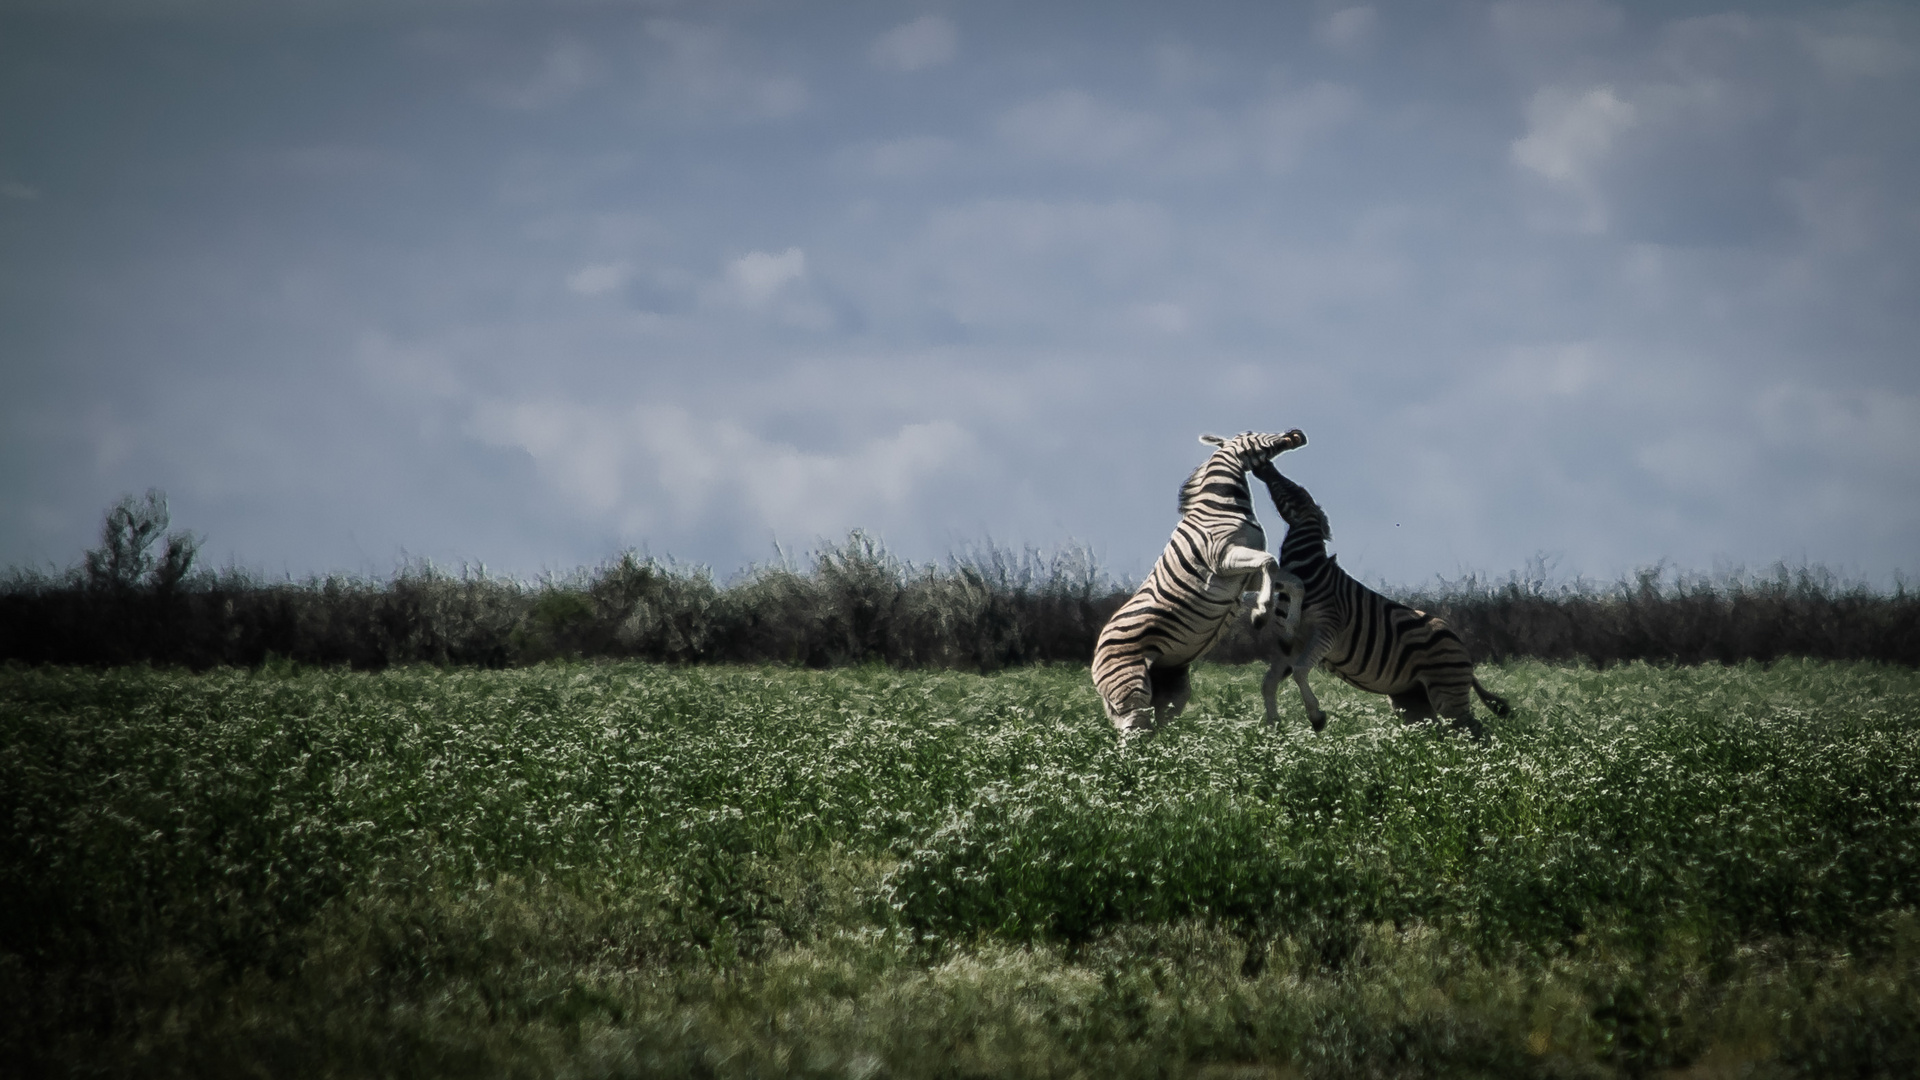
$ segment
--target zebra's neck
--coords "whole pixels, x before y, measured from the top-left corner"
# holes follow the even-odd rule
[[[1302,569],[1314,568],[1327,559],[1326,545],[1331,535],[1324,512],[1303,488],[1275,472],[1266,482],[1276,509],[1289,528],[1281,547],[1280,558],[1283,565],[1297,573]]]
[[[1208,521],[1241,520],[1253,517],[1251,492],[1245,480],[1244,467],[1238,456],[1223,450],[1216,453],[1193,473],[1181,489],[1180,509],[1183,518],[1194,521]]]
[[[1314,522],[1290,522],[1287,534],[1282,544],[1279,559],[1282,566],[1298,574],[1304,570],[1317,568],[1321,564],[1330,560],[1326,548],[1327,537],[1325,531]]]

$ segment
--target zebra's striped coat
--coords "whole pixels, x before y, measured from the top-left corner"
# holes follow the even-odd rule
[[[1181,520],[1146,581],[1103,627],[1097,643],[1091,672],[1109,718],[1122,735],[1150,732],[1156,723],[1179,713],[1189,697],[1188,668],[1222,638],[1246,591],[1257,585],[1259,596],[1253,614],[1256,627],[1267,620],[1276,584],[1289,595],[1288,625],[1298,621],[1302,592],[1298,581],[1281,572],[1255,516],[1245,471],[1306,442],[1298,429],[1282,434],[1244,433],[1229,440],[1201,436],[1218,449],[1187,479],[1180,493]]]
[[[1483,738],[1485,733],[1473,715],[1471,693],[1477,693],[1499,717],[1508,715],[1508,702],[1484,689],[1475,676],[1471,656],[1458,634],[1442,620],[1394,601],[1364,586],[1340,569],[1325,547],[1331,536],[1325,513],[1304,489],[1282,475],[1268,462],[1252,470],[1265,484],[1288,530],[1279,557],[1280,566],[1303,581],[1306,593],[1303,611],[1296,629],[1262,635],[1272,660],[1263,684],[1267,723],[1278,724],[1277,685],[1290,672],[1294,677],[1314,731],[1322,730],[1327,719],[1308,683],[1309,672],[1321,662],[1348,683],[1367,692],[1387,694],[1410,722],[1439,715]]]

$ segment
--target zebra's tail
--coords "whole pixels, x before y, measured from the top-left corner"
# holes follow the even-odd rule
[[[1504,718],[1509,715],[1511,708],[1508,700],[1487,690],[1475,676],[1472,681],[1472,687],[1481,700],[1485,703],[1496,716]]]

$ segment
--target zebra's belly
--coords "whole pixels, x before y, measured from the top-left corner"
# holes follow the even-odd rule
[[[1326,664],[1328,668],[1344,681],[1359,689],[1370,693],[1391,695],[1407,692],[1423,685],[1419,680],[1410,677],[1390,678],[1381,673],[1369,672],[1362,667],[1351,670]]]
[[[1355,635],[1350,633],[1343,636],[1328,652],[1322,665],[1349,684],[1366,692],[1380,694],[1399,694],[1422,686],[1417,667],[1403,666],[1395,662],[1397,649],[1374,642],[1371,651],[1366,650],[1367,642],[1354,640]]]
[[[1211,590],[1203,597],[1189,597],[1176,617],[1157,620],[1149,635],[1160,665],[1189,664],[1204,655],[1224,635],[1230,621],[1241,609],[1239,591],[1218,595]]]

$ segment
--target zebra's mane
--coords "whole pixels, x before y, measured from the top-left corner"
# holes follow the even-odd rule
[[[1192,472],[1182,485],[1179,498],[1179,512],[1184,518],[1199,497],[1206,483],[1206,475],[1210,469],[1216,466],[1216,461],[1226,452],[1223,446]],[[1244,484],[1244,477],[1235,472],[1235,476]]]

